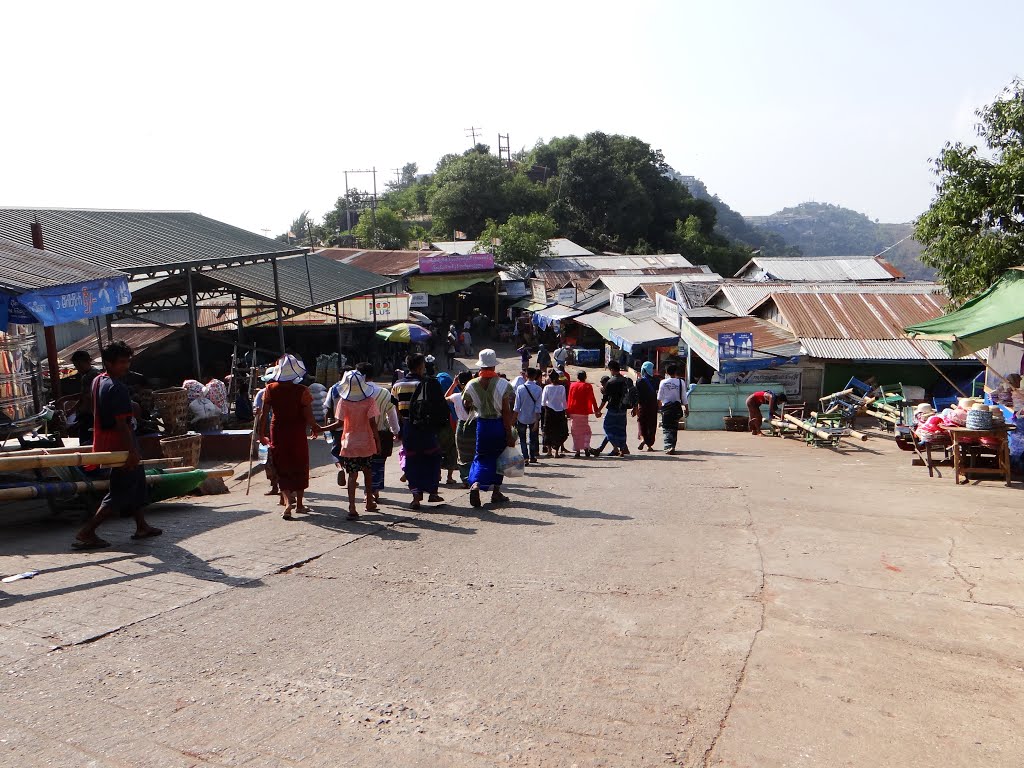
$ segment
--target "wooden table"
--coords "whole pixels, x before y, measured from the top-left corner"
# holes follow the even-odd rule
[[[946,427],[952,438],[954,477],[956,483],[968,483],[972,476],[991,477],[1002,477],[1008,487],[1011,483],[1011,472],[1008,434],[1016,428],[1012,426],[1002,426],[987,430],[978,430],[961,427]],[[969,465],[977,455],[995,456],[997,467],[975,467]],[[976,444],[975,440],[982,437],[998,439],[999,444],[996,448]],[[969,444],[962,442],[966,438],[973,440]]]

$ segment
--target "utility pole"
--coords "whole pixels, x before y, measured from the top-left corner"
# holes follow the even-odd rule
[[[344,171],[345,187],[345,203],[346,225],[346,231],[351,233],[351,221],[349,201],[348,170]]]
[[[263,232],[265,237],[269,237],[269,232],[272,231],[270,228],[261,228],[260,232]]]
[[[463,130],[465,130],[465,135],[472,138],[472,144],[471,146],[475,148],[477,143],[477,134],[481,133],[482,136],[482,128],[472,126]]]
[[[506,162],[507,167],[512,168],[512,161],[510,148],[509,135],[505,134],[503,135],[499,133],[498,136],[498,151],[499,159]]]
[[[401,186],[402,179],[401,174],[402,169],[396,168],[392,169],[396,175],[396,188],[402,187]]]
[[[375,166],[370,169],[351,169],[344,171],[346,191],[346,221],[349,231],[351,231],[351,221],[349,213],[348,198],[349,191],[348,184],[348,174],[373,174],[373,195],[371,203],[371,220],[375,228],[376,221],[375,216],[375,211],[377,204],[376,171]]]

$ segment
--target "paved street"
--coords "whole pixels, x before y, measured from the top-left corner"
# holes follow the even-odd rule
[[[721,433],[680,433],[683,455],[549,461],[507,489],[514,503],[497,511],[471,509],[460,487],[442,510],[409,513],[392,463],[381,513],[346,523],[322,442],[316,445],[311,517],[282,522],[259,476],[249,497],[235,481],[232,494],[154,508],[153,521],[167,531],[161,539],[130,543],[127,520],[104,529],[115,547],[99,553],[71,553],[72,523],[38,516],[5,521],[0,529],[0,572],[43,571],[37,578],[5,585],[0,593],[0,654],[4,670],[0,717],[0,764],[15,766],[558,766],[1019,766],[1024,762],[1023,491],[993,483],[964,488],[915,468],[883,438],[840,453],[787,441]]]

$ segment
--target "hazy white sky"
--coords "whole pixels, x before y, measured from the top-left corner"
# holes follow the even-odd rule
[[[467,126],[483,126],[483,140],[496,148],[496,133],[509,133],[514,150],[554,136],[597,130],[637,135],[662,151],[679,172],[700,176],[713,192],[744,214],[765,214],[809,199],[842,204],[886,221],[908,221],[928,206],[933,190],[929,161],[949,138],[972,139],[973,112],[1024,70],[1019,34],[1024,24],[1024,2],[1000,2],[722,2],[517,0],[509,3],[457,0],[366,2],[239,2],[6,3],[0,57],[6,107],[0,123],[0,205],[189,209],[256,231],[281,232],[303,208],[320,217],[344,190],[343,170],[377,167],[379,188],[395,168],[411,160],[427,171],[447,152],[468,149]],[[369,188],[368,177],[350,177],[350,184]]]

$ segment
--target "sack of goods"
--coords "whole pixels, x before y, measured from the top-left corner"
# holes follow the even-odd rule
[[[519,447],[511,447],[506,449],[498,456],[496,469],[498,473],[510,478],[522,477],[525,473],[525,459]]]
[[[318,382],[310,385],[309,389],[312,399],[312,409],[314,417],[317,421],[323,421],[326,414],[326,409],[325,407],[328,389]]]

